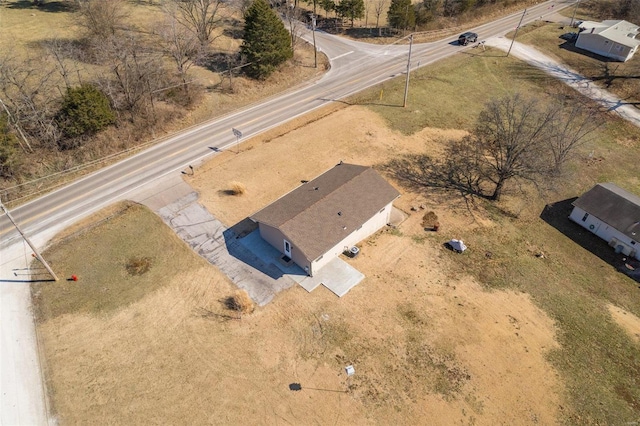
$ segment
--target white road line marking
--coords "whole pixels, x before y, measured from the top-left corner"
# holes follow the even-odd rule
[[[343,54],[337,56],[333,58],[330,59],[332,60],[336,60],[343,57],[348,55],[354,52],[352,51],[348,51],[350,52],[347,52]]]

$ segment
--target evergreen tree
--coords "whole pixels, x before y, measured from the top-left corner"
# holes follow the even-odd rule
[[[101,130],[107,126],[115,122],[115,116],[112,110],[108,99],[106,95],[94,86],[87,84],[77,87],[68,89],[63,101],[62,106],[57,116],[57,120],[62,130],[66,136],[72,138],[80,136],[93,134]]]
[[[388,20],[390,27],[401,30],[408,29],[413,29],[415,25],[415,10],[410,0],[392,0],[388,13]]]
[[[338,6],[338,12],[341,17],[345,17],[349,19],[351,23],[351,27],[355,26],[354,25],[354,20],[364,17],[365,5],[363,0],[342,0]]]
[[[275,12],[270,7],[266,0],[255,0],[245,13],[244,41],[241,47],[241,52],[250,64],[245,69],[249,76],[256,79],[265,79],[283,63],[293,56],[290,36],[283,23]]]

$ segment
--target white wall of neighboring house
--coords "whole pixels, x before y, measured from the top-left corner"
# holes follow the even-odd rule
[[[640,260],[640,242],[633,240],[625,234],[578,207],[574,207],[569,217],[573,221],[596,235],[604,240],[617,251],[626,255]]]
[[[392,207],[392,201],[382,209],[375,215],[367,221],[359,228],[350,234],[320,257],[312,262],[310,273],[312,275],[329,262],[349,248],[373,234],[390,222],[390,218]]]
[[[631,58],[636,51],[636,47],[629,47],[608,39],[600,34],[592,34],[587,31],[583,31],[578,36],[575,46],[582,49],[595,53],[602,56],[607,57],[621,61],[626,61]]]

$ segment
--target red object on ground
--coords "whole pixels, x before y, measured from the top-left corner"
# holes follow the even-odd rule
[[[75,275],[72,275],[71,278],[73,281],[77,281],[78,279],[79,278]]]

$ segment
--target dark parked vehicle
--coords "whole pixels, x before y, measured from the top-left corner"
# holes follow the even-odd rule
[[[478,36],[479,35],[473,32],[465,32],[459,36],[458,41],[459,45],[461,45],[465,46],[469,43],[473,43],[477,41]]]

